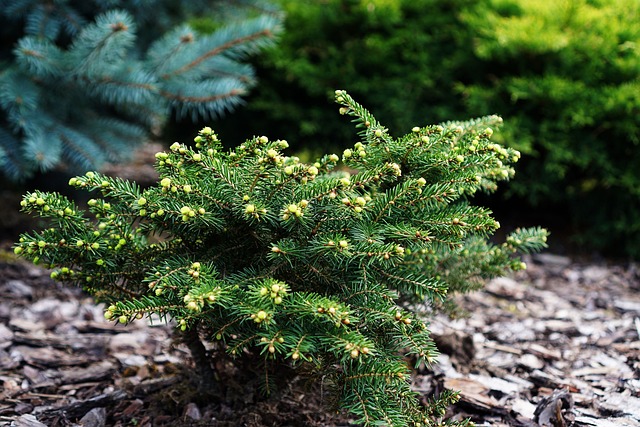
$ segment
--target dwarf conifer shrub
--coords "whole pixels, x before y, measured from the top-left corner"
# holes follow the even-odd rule
[[[491,143],[492,128],[501,121],[495,116],[464,122],[414,128],[409,134],[394,140],[377,120],[344,91],[335,92],[342,114],[353,117],[362,139],[341,155],[345,167],[335,168],[341,158],[332,153],[309,165],[282,154],[288,142],[256,136],[231,151],[224,150],[214,131],[204,127],[191,146],[175,142],[168,152],[157,153],[158,184],[143,190],[134,183],[92,172],[71,179],[70,185],[99,194],[88,202],[89,215],[62,195],[35,191],[24,196],[23,210],[50,220],[51,228],[23,235],[14,252],[54,269],[51,277],[81,286],[106,304],[105,317],[125,324],[155,313],[175,321],[177,329],[191,336],[191,348],[204,376],[213,372],[200,340],[215,343],[214,350],[239,359],[257,355],[264,361],[266,390],[278,366],[286,365],[321,372],[340,405],[365,425],[413,426],[438,424],[445,408],[457,395],[443,392],[424,407],[410,386],[408,361],[431,364],[437,355],[426,321],[416,313],[443,304],[451,294],[476,288],[483,279],[525,267],[514,253],[537,250],[545,246],[546,231],[539,229],[518,230],[499,245],[486,240],[500,226],[487,209],[470,204],[467,197],[478,191],[493,191],[497,182],[511,177],[518,152]]]

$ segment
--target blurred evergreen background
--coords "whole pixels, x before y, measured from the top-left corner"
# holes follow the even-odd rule
[[[328,0],[319,1],[285,0],[280,2],[287,15],[284,34],[278,45],[255,60],[259,84],[247,99],[247,107],[214,125],[227,141],[238,141],[259,132],[288,139],[294,150],[309,153],[342,149],[356,139],[349,123],[333,109],[330,101],[334,88],[346,88],[398,136],[414,126],[497,113],[504,118],[504,125],[494,138],[523,152],[514,181],[502,187],[499,196],[487,199],[504,223],[525,221],[551,227],[557,245],[561,241],[566,250],[636,258],[640,256],[640,4],[635,0]]]
[[[185,109],[171,103],[162,110],[166,117],[156,138],[168,145],[175,140],[188,141],[202,125],[211,125],[228,145],[235,145],[256,134],[289,140],[291,153],[310,159],[323,152],[339,152],[357,140],[351,124],[340,115],[332,101],[334,89],[347,89],[397,136],[417,126],[494,114],[504,117],[504,125],[493,138],[522,152],[515,179],[483,203],[493,208],[502,224],[540,225],[552,228],[551,247],[576,253],[640,260],[640,3],[636,0],[315,0],[228,1],[200,2],[174,13],[169,9],[159,28],[154,21],[138,27],[139,38],[157,37],[160,30],[187,23],[199,37],[210,37],[231,22],[266,15],[276,19],[284,12],[283,30],[275,44],[262,44],[241,58],[253,71],[242,96],[223,108]],[[11,113],[0,82],[0,130],[5,128]],[[122,8],[154,3],[150,0],[103,2]],[[2,59],[9,65],[16,61],[15,46],[3,46]],[[15,3],[36,4],[45,2],[0,0],[1,7]],[[19,36],[3,37],[15,44]],[[23,73],[22,77],[32,80],[38,77]]]

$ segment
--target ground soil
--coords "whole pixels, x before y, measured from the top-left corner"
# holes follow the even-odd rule
[[[447,413],[452,419],[470,418],[482,426],[640,426],[640,272],[636,265],[583,264],[564,257],[546,254],[530,259],[527,272],[489,282],[484,290],[459,299],[462,307],[468,311],[468,317],[454,321],[439,315],[430,324],[442,354],[436,366],[417,369],[413,378],[414,388],[426,397],[446,387],[461,391],[461,401]],[[0,425],[23,426],[188,426],[352,426],[348,417],[327,410],[321,383],[309,385],[297,377],[267,400],[259,394],[256,381],[245,380],[227,387],[225,396],[196,394],[197,382],[187,349],[171,339],[172,326],[140,321],[126,327],[113,325],[102,318],[102,309],[78,289],[67,288],[49,279],[47,271],[16,260],[4,253],[0,268],[0,381],[4,382],[0,405]]]

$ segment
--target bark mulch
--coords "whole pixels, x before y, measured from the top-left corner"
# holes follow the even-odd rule
[[[640,426],[640,269],[636,264],[616,265],[577,262],[565,257],[543,254],[530,258],[528,270],[512,277],[491,280],[482,291],[458,299],[469,316],[454,321],[439,315],[430,324],[442,354],[434,367],[417,369],[413,378],[414,389],[427,396],[446,387],[461,391],[461,400],[447,415],[455,419],[470,418],[480,426]],[[199,396],[187,348],[171,340],[171,325],[139,321],[125,327],[104,321],[102,308],[79,290],[52,282],[47,271],[16,260],[5,252],[0,261],[0,375],[3,386],[0,396],[0,426],[254,426],[352,426],[347,417],[323,409],[325,401],[321,382],[310,385],[297,378],[269,399],[263,399],[252,381],[226,385],[226,396]]]

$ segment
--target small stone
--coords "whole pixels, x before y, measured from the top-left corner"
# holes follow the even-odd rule
[[[107,413],[106,409],[102,407],[92,409],[80,419],[80,424],[84,427],[103,427],[106,425],[106,421]]]
[[[200,420],[202,417],[201,413],[198,407],[195,403],[190,403],[186,405],[184,414],[185,418],[189,418],[195,421]]]

